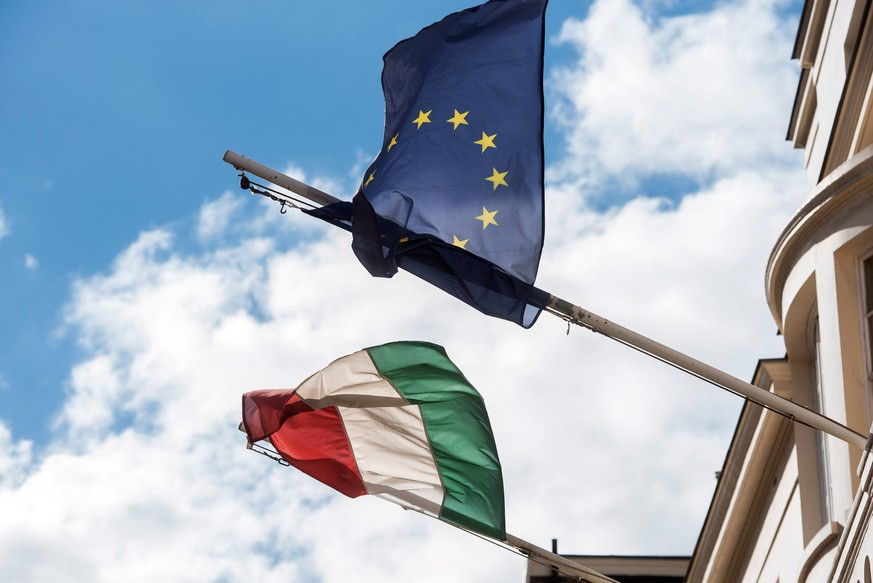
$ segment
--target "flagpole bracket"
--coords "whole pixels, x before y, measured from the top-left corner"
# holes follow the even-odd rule
[[[251,183],[248,177],[246,176],[244,171],[241,171],[239,175],[240,177],[240,188],[243,190],[251,190]]]
[[[240,189],[247,190],[253,195],[260,195],[280,203],[280,214],[286,214],[289,208],[298,209],[302,209],[290,197],[267,186],[256,183],[250,180],[243,169],[239,172],[240,182]]]
[[[264,456],[276,462],[280,465],[288,467],[291,464],[280,456],[278,452],[264,446],[259,443],[253,443],[247,440],[247,444],[246,449],[247,449]]]

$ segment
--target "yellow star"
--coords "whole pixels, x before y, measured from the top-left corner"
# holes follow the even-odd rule
[[[508,172],[509,171],[499,172],[493,167],[493,175],[484,179],[493,183],[493,190],[496,190],[499,185],[508,186],[507,182],[504,180]]]
[[[497,147],[494,143],[494,139],[497,134],[487,135],[483,130],[482,134],[482,138],[474,143],[481,145],[483,154],[488,147],[495,148]]]
[[[388,152],[398,143],[397,140],[399,133],[393,136],[388,146],[386,151]]]
[[[420,110],[419,115],[412,123],[417,124],[417,129],[420,129],[421,125],[425,123],[431,123],[429,116],[432,111],[424,112]]]
[[[373,179],[374,181],[375,175],[375,171],[373,171],[369,176],[364,183],[363,188],[366,188]]]
[[[486,207],[482,206],[482,214],[474,218],[483,222],[483,231],[488,225],[492,224],[496,226],[498,225],[494,218],[498,211],[499,210],[492,211],[488,211]]]
[[[468,125],[468,123],[465,119],[469,112],[469,111],[461,113],[455,108],[453,117],[446,121],[454,124],[453,130],[456,130],[459,125]]]
[[[464,249],[469,239],[461,240],[455,235],[453,235],[453,245],[461,248]]]

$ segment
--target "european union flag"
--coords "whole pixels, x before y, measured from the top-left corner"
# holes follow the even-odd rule
[[[548,295],[533,287],[543,244],[543,65],[544,13],[548,0],[492,0],[480,6],[454,13],[398,44],[385,55],[382,82],[386,102],[384,146],[367,171],[349,210],[332,209],[339,215],[351,213],[354,253],[373,276],[391,277],[400,266],[484,312],[528,327],[533,324]]]

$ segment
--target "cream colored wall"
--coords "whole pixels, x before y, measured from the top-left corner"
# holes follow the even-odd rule
[[[808,405],[807,389],[802,386],[803,367],[807,368],[806,376],[811,376],[808,330],[812,299],[817,305],[821,343],[821,372],[824,397],[824,414],[865,434],[870,422],[870,406],[865,369],[860,308],[858,262],[857,257],[873,246],[873,202],[865,201],[863,206],[852,205],[820,224],[805,253],[797,259],[787,279],[782,301],[783,313],[782,318],[789,360],[792,364],[792,375],[797,385],[796,400]],[[835,520],[844,521],[859,485],[855,470],[860,459],[860,451],[835,438],[827,436],[826,440]]]
[[[785,242],[779,270],[783,282],[780,317],[788,358],[784,372],[771,374],[776,392],[807,406],[813,404],[815,351],[810,338],[810,322],[817,309],[821,339],[820,356],[825,414],[865,434],[871,421],[863,347],[859,287],[858,259],[873,246],[873,155],[854,159],[847,183],[836,181],[819,189],[805,216]],[[826,522],[820,512],[819,463],[815,434],[806,428],[794,425],[781,441],[771,428],[770,437],[765,439],[767,423],[773,424],[773,414],[763,414],[753,441],[743,460],[743,471],[731,496],[728,514],[719,526],[719,536],[702,580],[710,583],[738,581],[824,583],[834,558],[840,524],[845,524],[859,483],[855,472],[861,452],[834,438],[826,438],[834,523]],[[784,465],[776,469],[774,460],[781,455],[788,456]],[[775,490],[771,497],[761,497],[775,481]],[[771,470],[752,471],[756,467],[770,466]]]
[[[841,311],[853,311],[857,298],[850,298],[852,306],[841,304],[837,285],[845,282],[837,281],[835,256],[836,250],[843,244],[846,233],[841,230],[815,247],[816,262],[817,299],[821,339],[820,351],[823,403],[823,414],[843,424],[847,423],[847,401],[850,394],[860,388],[847,386],[843,365],[844,357],[853,358],[853,352],[859,348],[857,343],[845,345],[841,341],[845,326],[857,328],[857,320],[847,322],[841,315]],[[850,458],[849,444],[830,436],[825,436],[835,520],[844,521],[853,501],[855,485],[851,482],[854,471]]]
[[[797,567],[804,548],[802,537],[802,516],[798,484],[797,461],[796,450],[793,450],[782,474],[778,479],[778,485],[766,510],[766,514],[754,545],[748,562],[740,580],[744,583],[775,583],[779,581],[795,581]]]
[[[866,434],[873,418],[873,402],[866,373],[857,258],[873,247],[873,146],[859,152],[873,137],[873,80],[859,98],[852,87],[848,99],[863,99],[857,129],[837,124],[851,57],[866,2],[843,0],[807,0],[812,16],[800,55],[801,65],[809,70],[809,83],[800,97],[797,146],[805,148],[810,195],[777,242],[767,268],[768,301],[785,340],[787,355],[781,386],[774,382],[775,391],[808,407],[815,404],[815,352],[810,340],[810,320],[817,312],[819,321],[821,382],[825,415]],[[849,518],[860,479],[854,474],[862,452],[834,438],[826,437],[827,465],[833,501],[833,523],[822,517],[818,446],[815,431],[797,425],[785,430],[777,428],[770,413],[763,413],[746,452],[734,461],[743,468],[735,485],[718,492],[720,508],[728,507],[723,519],[705,526],[708,555],[692,567],[694,582],[819,583],[828,582],[842,528]],[[852,148],[840,150],[843,161],[831,151],[827,177],[819,182],[834,127],[839,139],[852,138]],[[858,58],[873,58],[873,49],[868,46]]]
[[[855,3],[835,0],[810,0],[813,4],[813,11],[822,11],[824,20],[822,35],[811,69],[811,81],[814,87],[816,108],[806,147],[807,172],[810,189],[817,185],[828,143],[828,139],[832,131],[846,77],[846,57],[843,45],[852,20]]]
[[[868,170],[858,173],[857,191],[837,190],[819,207],[809,212],[811,228],[802,233],[801,251],[794,257],[782,291],[782,320],[791,377],[791,398],[809,406],[814,386],[814,354],[810,336],[810,320],[817,310],[820,335],[821,384],[824,396],[824,414],[866,434],[871,421],[869,392],[864,361],[863,330],[859,286],[859,258],[873,247],[873,163],[871,159]],[[824,524],[818,505],[821,495],[818,486],[818,460],[814,433],[799,427],[794,430],[792,458],[780,480],[795,484],[791,496],[786,496],[788,486],[781,486],[782,496],[775,496],[767,510],[769,521],[774,513],[783,512],[782,529],[764,529],[753,535],[755,549],[741,581],[796,581],[800,583],[826,582],[836,554],[837,536],[851,509],[859,484],[856,471],[861,451],[826,435],[827,465],[833,502],[833,523]],[[769,544],[770,548],[764,562],[759,557]],[[818,195],[827,194],[826,188]]]
[[[782,473],[781,467],[787,458],[785,451],[786,437],[788,433],[787,422],[777,415],[765,411],[759,416],[753,426],[747,426],[746,431],[751,433],[747,453],[738,459],[742,464],[737,477],[736,488],[732,491],[724,519],[720,524],[714,526],[717,532],[711,554],[706,561],[698,566],[696,573],[691,574],[690,580],[714,583],[736,583],[746,569],[745,565],[757,546],[764,539],[757,536],[757,531],[772,511],[768,508],[774,477]]]
[[[873,580],[873,566],[870,559],[873,554],[873,533],[870,528],[871,518],[873,514],[873,502],[871,498],[873,491],[873,456],[867,454],[862,464],[861,486],[840,543],[833,554],[835,558],[828,579],[828,583],[868,583]]]

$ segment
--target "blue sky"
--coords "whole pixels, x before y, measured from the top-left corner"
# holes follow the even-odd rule
[[[11,236],[0,247],[3,285],[0,300],[7,307],[0,344],[0,373],[9,389],[0,392],[0,406],[17,434],[42,441],[48,419],[58,407],[59,390],[76,354],[68,338],[58,338],[62,307],[73,278],[100,270],[142,230],[193,217],[206,197],[233,185],[233,176],[220,157],[227,148],[279,165],[289,160],[313,173],[343,177],[345,190],[335,195],[349,199],[356,186],[348,170],[378,149],[382,134],[381,56],[394,43],[453,10],[465,8],[468,2],[418,2],[414,4],[383,1],[352,10],[344,2],[302,3],[257,2],[241,8],[238,2],[195,3],[111,2],[9,3],[0,8],[0,65],[7,81],[0,109],[0,134],[5,136],[0,173],[3,183],[0,202]],[[556,3],[550,11],[549,28],[555,28],[570,10],[569,3]],[[26,256],[34,257],[39,268],[26,268]]]
[[[0,300],[7,307],[0,344],[0,375],[8,389],[0,392],[0,404],[16,433],[40,442],[58,405],[59,391],[76,354],[69,338],[58,335],[64,302],[73,278],[100,270],[142,230],[193,217],[205,199],[234,182],[220,156],[229,148],[276,166],[290,160],[310,173],[342,177],[344,190],[335,195],[349,199],[358,180],[349,171],[377,150],[382,135],[381,55],[396,42],[450,12],[468,6],[465,2],[418,2],[413,4],[382,1],[351,11],[345,3],[309,4],[255,3],[242,10],[235,2],[169,4],[92,2],[10,3],[2,8],[0,64],[9,81],[0,108],[0,134],[7,136],[0,165],[2,207],[9,236],[0,247],[2,278],[15,284],[2,287]],[[552,2],[546,29],[552,39],[567,16],[585,17],[585,3]],[[668,195],[693,188],[696,182],[673,176],[650,182],[649,193]],[[557,156],[564,146],[554,125],[547,126],[547,156]],[[572,52],[565,46],[551,43],[545,59],[550,67]]]
[[[175,407],[202,398],[229,404],[203,423],[226,422],[232,444],[234,396],[272,381],[292,385],[343,353],[374,343],[411,337],[435,341],[462,356],[461,368],[489,382],[488,366],[509,367],[494,378],[490,405],[496,429],[505,428],[504,465],[515,464],[507,479],[508,501],[522,537],[560,538],[575,552],[690,553],[741,404],[735,399],[661,371],[635,354],[579,331],[566,339],[561,322],[541,322],[528,334],[488,320],[410,281],[374,282],[361,273],[342,238],[293,213],[285,216],[236,188],[236,173],[220,159],[229,148],[349,199],[382,138],[381,57],[393,44],[469,2],[189,2],[62,2],[6,2],[0,9],[0,66],[4,80],[0,111],[0,458],[0,508],[26,507],[53,477],[105,492],[116,475],[139,475],[106,451],[125,445],[165,470],[190,464],[204,442],[197,431],[174,443],[184,455],[155,444],[176,436]],[[758,358],[781,355],[760,285],[768,250],[806,193],[801,156],[783,141],[799,70],[789,59],[801,3],[754,0],[715,3],[552,0],[547,15],[546,85],[547,231],[540,286],[749,379]],[[582,478],[572,473],[536,488],[519,476],[554,466],[519,445],[517,403],[545,385],[555,391],[571,379],[573,385],[546,397],[580,405],[581,417],[524,422],[527,442],[560,443],[556,457],[582,459],[587,469],[660,467],[656,500],[679,508],[669,538],[645,521],[655,502],[639,508],[641,494],[630,487],[617,493],[609,481],[630,479],[613,469],[589,492],[573,488]],[[353,556],[336,566],[316,527],[365,519],[380,510],[356,510],[312,487],[314,506],[297,508],[312,530],[295,536],[305,561],[286,550],[263,555],[264,540],[239,534],[240,564],[255,560],[267,581],[292,572],[307,580],[336,580],[344,568],[365,578],[401,577],[411,567]],[[217,482],[214,495],[247,519],[268,513],[259,484]],[[501,551],[466,569],[440,561],[432,576],[474,580],[494,571],[522,576],[518,562],[504,568]],[[466,540],[401,516],[388,525],[410,530],[405,537],[462,553]],[[82,552],[69,558],[73,580],[111,580],[117,562]],[[176,533],[198,532],[183,507],[156,498],[142,508],[163,508],[175,519],[142,527],[160,541],[172,522]],[[42,560],[56,547],[53,538],[35,527],[27,532],[27,553]],[[133,503],[93,493],[93,515],[126,515]],[[264,484],[311,488],[253,460]],[[536,506],[551,499],[570,502],[585,493],[591,502],[570,513]],[[657,461],[634,457],[639,438],[665,444]],[[204,569],[198,580],[241,580],[233,565]],[[58,501],[56,531],[69,532],[75,505]],[[608,520],[603,533],[580,533],[572,523]],[[193,365],[222,388],[201,387],[186,367]],[[210,551],[176,540],[182,549],[209,564]],[[387,311],[412,296],[422,301],[397,314]],[[120,527],[110,528],[111,540],[134,543]],[[144,562],[139,570],[184,580]],[[232,508],[241,491],[258,503]],[[360,542],[353,527],[339,548]],[[183,469],[167,482],[185,484]],[[530,488],[530,501],[512,494]],[[14,533],[0,526],[0,542]],[[41,576],[16,565],[32,581]],[[505,341],[505,354],[490,350]]]

